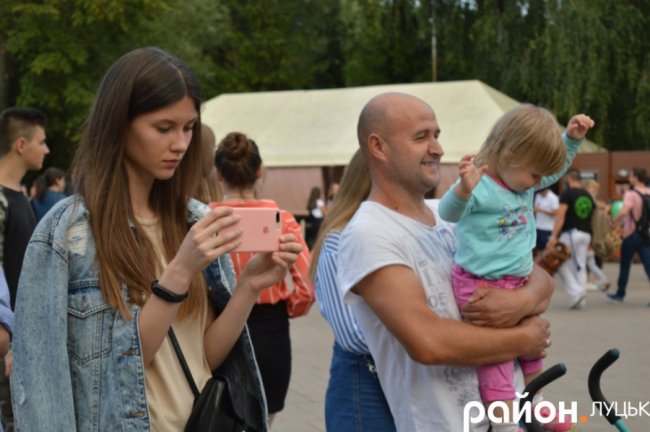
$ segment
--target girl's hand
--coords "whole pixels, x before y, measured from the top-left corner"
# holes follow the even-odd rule
[[[255,254],[248,262],[242,271],[238,282],[238,286],[245,285],[258,294],[262,290],[282,281],[286,275],[287,270],[296,262],[298,255],[302,250],[302,246],[293,234],[285,234],[280,237],[279,251],[273,252]]]
[[[207,265],[222,255],[230,252],[240,244],[239,238],[244,230],[240,230],[220,234],[219,231],[239,221],[239,216],[232,215],[233,208],[227,207],[219,207],[212,209],[191,228],[185,237],[175,256],[168,267],[174,269],[189,280],[198,272],[202,271]]]
[[[579,114],[572,117],[569,122],[566,129],[566,133],[569,138],[576,140],[582,140],[585,136],[589,129],[591,129],[595,124],[593,120],[588,116],[583,114]]]
[[[485,166],[478,168],[474,165],[474,155],[464,155],[459,164],[459,173],[461,181],[455,191],[460,198],[468,199],[471,195],[473,190],[476,186],[485,172],[486,172],[489,167]]]

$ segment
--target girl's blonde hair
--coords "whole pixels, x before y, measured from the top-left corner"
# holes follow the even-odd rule
[[[89,214],[90,224],[96,246],[99,269],[99,284],[106,301],[126,319],[132,317],[122,292],[122,283],[128,290],[130,302],[142,305],[151,291],[149,286],[162,270],[160,262],[152,243],[135,217],[131,204],[125,158],[127,134],[134,119],[140,115],[152,112],[189,97],[199,117],[201,100],[198,80],[185,63],[163,50],[155,47],[145,47],[129,52],[116,61],[107,71],[100,85],[82,138],[73,160],[72,176],[76,190],[82,197]],[[149,203],[159,216],[164,250],[160,251],[168,262],[172,260],[189,229],[187,203],[197,184],[201,167],[201,117],[193,124],[191,141],[175,175],[167,180],[155,180],[149,198]],[[206,285],[201,273],[197,273],[192,281],[188,297],[179,310],[180,318],[200,308],[207,302]]]
[[[543,108],[528,104],[522,104],[503,115],[496,123],[475,158],[475,165],[480,166],[488,165],[495,174],[500,175],[508,167],[522,168],[531,167],[539,170],[538,174],[546,176],[553,174],[561,170],[567,158],[566,148],[561,137],[560,126],[552,113]]]
[[[318,260],[324,239],[329,232],[336,229],[342,229],[350,220],[362,202],[367,199],[371,186],[371,182],[370,175],[366,161],[361,150],[357,150],[348,165],[341,180],[339,190],[332,203],[321,225],[316,243],[312,249],[312,258],[309,273],[310,278],[314,280],[318,265]]]

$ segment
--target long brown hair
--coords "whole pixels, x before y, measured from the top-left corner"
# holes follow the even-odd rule
[[[187,65],[177,58],[156,47],[146,47],[129,52],[117,60],[107,71],[100,85],[81,141],[73,159],[72,178],[76,191],[82,196],[89,213],[90,223],[97,250],[101,291],[111,306],[126,318],[130,318],[130,312],[122,293],[122,283],[127,287],[131,303],[142,305],[146,296],[150,293],[150,284],[162,270],[153,245],[135,218],[131,204],[125,160],[125,145],[128,128],[136,117],[162,108],[189,96],[192,100],[199,116],[201,99],[198,81]],[[155,180],[149,197],[150,205],[160,217],[164,255],[168,263],[173,258],[188,230],[187,203],[198,179],[201,163],[201,148],[198,144],[201,136],[200,117],[193,127],[191,142],[174,176],[168,180]],[[179,316],[185,316],[206,302],[205,285],[201,274],[197,274],[190,287],[188,300],[180,307]]]
[[[216,139],[213,130],[208,126],[203,123],[202,128],[201,146],[202,150],[202,167],[200,180],[194,193],[194,197],[200,201],[206,203],[221,201],[223,195],[220,187],[215,175],[216,171],[213,161],[214,160]]]
[[[324,239],[329,232],[336,229],[341,229],[346,226],[363,201],[367,199],[371,186],[371,182],[370,175],[366,161],[360,149],[355,152],[342,177],[339,190],[332,203],[321,225],[316,243],[312,249],[312,259],[309,271],[310,278],[314,280],[318,265],[318,260]]]

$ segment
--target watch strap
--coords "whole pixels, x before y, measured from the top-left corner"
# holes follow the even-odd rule
[[[179,303],[183,301],[188,297],[188,293],[178,294],[173,292],[159,284],[158,280],[154,280],[151,285],[151,290],[154,295],[168,302],[173,303]]]

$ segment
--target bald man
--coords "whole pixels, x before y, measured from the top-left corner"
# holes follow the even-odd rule
[[[372,98],[362,110],[358,125],[358,139],[370,170],[372,186],[368,200],[363,203],[342,234],[339,253],[339,283],[346,301],[353,304],[354,311],[366,338],[397,428],[400,432],[419,431],[486,431],[487,422],[463,428],[463,410],[466,403],[481,400],[474,366],[510,360],[520,356],[545,356],[544,350],[550,345],[548,323],[536,316],[546,308],[553,288],[552,281],[541,269],[535,269],[527,286],[515,291],[481,289],[463,310],[465,318],[477,325],[463,322],[455,302],[450,280],[456,241],[454,227],[438,218],[437,200],[425,200],[425,193],[438,185],[440,179],[439,166],[443,151],[438,139],[441,131],[432,108],[420,99],[406,94],[388,93]]]

